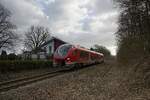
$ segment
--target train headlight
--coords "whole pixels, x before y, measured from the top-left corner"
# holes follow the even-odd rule
[[[70,61],[70,58],[67,58],[67,61]]]
[[[71,59],[69,58],[66,59],[67,62],[71,62]]]

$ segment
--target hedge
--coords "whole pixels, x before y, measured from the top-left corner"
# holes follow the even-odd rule
[[[0,70],[1,72],[10,71],[26,70],[27,70],[30,69],[28,70],[32,69],[45,68],[52,67],[52,61],[23,61],[17,60],[19,61],[0,61]]]

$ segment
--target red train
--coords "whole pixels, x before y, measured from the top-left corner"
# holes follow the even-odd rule
[[[55,51],[53,60],[54,66],[69,66],[67,67],[73,66],[71,67],[82,66],[87,65],[95,63],[99,63],[104,62],[104,55],[101,53],[96,52],[89,50],[88,49],[77,46],[72,45],[68,44],[64,44],[64,45],[59,46],[56,51]]]

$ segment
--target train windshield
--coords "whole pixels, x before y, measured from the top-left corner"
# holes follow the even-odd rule
[[[66,44],[61,46],[57,49],[56,53],[58,54],[58,55],[63,57],[66,56],[69,50],[72,46],[73,45]]]

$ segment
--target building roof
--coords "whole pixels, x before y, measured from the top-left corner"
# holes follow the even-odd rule
[[[46,46],[46,45],[55,40],[55,41],[59,41],[65,44],[68,43],[56,37],[51,37],[48,41],[44,43],[41,47],[37,48],[36,52],[35,50],[30,51],[26,51],[22,53],[25,54],[29,54],[37,52],[45,52],[45,51],[42,47]]]
[[[49,40],[42,45],[42,47],[46,45],[55,40],[58,41],[62,42],[63,43],[68,43],[56,37],[51,37],[50,40]]]

